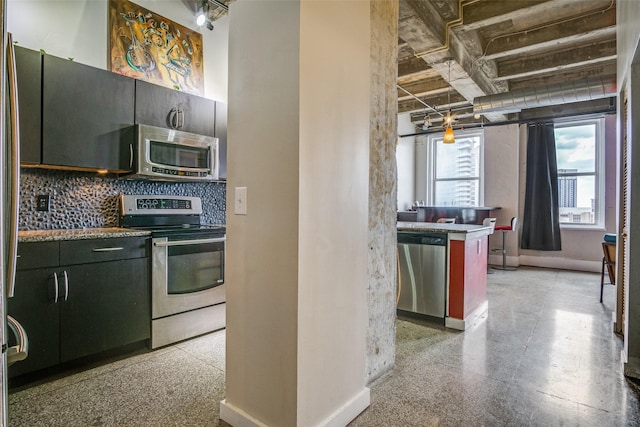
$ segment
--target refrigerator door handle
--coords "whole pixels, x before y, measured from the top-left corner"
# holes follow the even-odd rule
[[[9,237],[7,276],[7,297],[13,297],[14,293],[17,256],[18,232],[18,216],[19,202],[18,204],[19,191],[20,171],[19,166],[20,162],[19,143],[19,120],[15,55],[11,33],[7,33],[7,65],[10,103],[9,107],[10,111],[10,131],[11,135],[10,156],[10,168],[11,170],[9,190]]]
[[[23,360],[28,357],[28,350],[29,344],[26,332],[20,323],[7,314],[7,324],[16,337],[17,341],[17,345],[8,348],[6,353],[7,355],[7,367],[15,363]]]

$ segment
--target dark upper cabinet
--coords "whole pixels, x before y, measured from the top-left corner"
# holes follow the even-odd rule
[[[220,164],[219,171],[219,179],[223,180],[227,180],[227,104],[215,101],[215,132],[214,136],[218,138],[219,142],[219,160]]]
[[[43,59],[42,102],[42,164],[54,166],[95,169],[107,169],[113,171],[131,171],[131,155],[135,138],[133,126],[135,87],[133,79],[103,70],[44,54]]]
[[[42,96],[41,92],[42,70],[41,66],[42,56],[40,52],[15,46],[16,74],[18,91],[20,148],[20,163],[37,164],[42,163],[41,150],[41,102]]]
[[[135,123],[167,128],[171,128],[202,135],[214,136],[215,128],[214,118],[215,112],[215,102],[209,99],[189,94],[143,81],[136,80]]]

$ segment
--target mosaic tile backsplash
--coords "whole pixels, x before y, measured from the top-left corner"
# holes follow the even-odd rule
[[[137,194],[176,195],[198,197],[202,198],[203,212],[200,222],[212,224],[225,224],[226,184],[222,182],[205,183],[197,182],[182,183],[124,180],[111,175],[103,176],[92,173],[38,169],[21,168],[19,226],[19,230],[43,230],[112,227],[118,226],[119,208],[118,196],[122,194],[131,195]],[[36,211],[36,201],[39,194],[50,196],[49,212]]]

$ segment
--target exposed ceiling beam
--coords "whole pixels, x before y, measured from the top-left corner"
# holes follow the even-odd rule
[[[498,76],[493,80],[508,80],[528,77],[581,67],[593,65],[604,62],[609,62],[616,59],[616,39],[588,45],[572,49],[532,56],[522,59],[512,59],[498,62]]]
[[[539,24],[548,22],[550,16],[557,21],[605,9],[611,6],[612,0],[544,0],[540,1],[508,0],[487,0],[464,5],[463,23],[458,29],[459,31],[482,30],[502,23],[509,22],[511,27],[516,30],[518,21],[531,27]]]
[[[605,12],[585,18],[577,19],[546,26],[526,31],[520,31],[515,34],[507,34],[489,40],[483,59],[495,59],[529,52],[534,49],[539,50],[557,47],[567,44],[607,38],[616,34],[616,9],[610,9]]]
[[[616,60],[610,62],[586,68],[582,68],[577,70],[561,70],[555,73],[547,74],[531,78],[518,79],[514,79],[509,82],[510,90],[515,90],[538,86],[561,83],[563,82],[580,80],[591,77],[599,77],[611,75],[615,75],[617,71],[616,66]]]

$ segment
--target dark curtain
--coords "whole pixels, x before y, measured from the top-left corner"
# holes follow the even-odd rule
[[[555,145],[554,128],[553,124],[536,124],[528,126],[525,200],[522,230],[521,248],[545,251],[561,251],[561,239],[559,221],[557,162]]]

